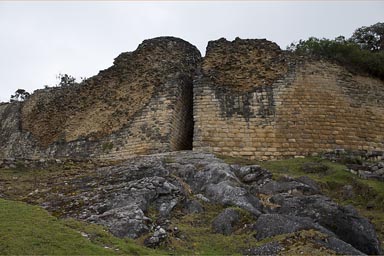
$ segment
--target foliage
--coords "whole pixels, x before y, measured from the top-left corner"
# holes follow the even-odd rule
[[[29,94],[26,90],[22,89],[18,89],[18,91],[17,89],[14,95],[11,95],[10,102],[19,101],[23,101],[29,98],[30,96],[30,92]]]
[[[111,142],[107,142],[103,144],[102,147],[103,152],[110,152],[113,148],[113,143]]]
[[[353,34],[349,40],[350,41],[358,45],[362,49],[376,52],[379,51],[383,51],[384,49],[384,23],[377,23],[375,24],[367,27],[365,26],[357,29]]]
[[[56,76],[59,81],[58,85],[56,86],[63,87],[74,85],[76,84],[76,78],[70,75],[66,74],[60,74]]]
[[[357,72],[371,75],[384,80],[384,51],[382,51],[382,36],[374,42],[368,40],[364,43],[364,38],[367,38],[370,33],[365,32],[368,28],[362,27],[364,28],[357,29],[353,37],[347,40],[342,35],[332,40],[324,38],[320,39],[312,37],[306,40],[301,40],[297,43],[292,43],[287,49],[299,55],[308,55],[316,57],[321,57],[330,60],[335,61],[349,69],[352,72]],[[375,36],[374,38],[379,38],[379,36]]]

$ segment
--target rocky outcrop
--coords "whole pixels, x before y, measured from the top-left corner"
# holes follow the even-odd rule
[[[227,208],[222,212],[214,219],[212,223],[212,227],[215,233],[220,233],[224,235],[230,235],[233,231],[235,225],[239,222],[241,217],[239,211],[235,209]]]
[[[274,195],[270,201],[281,206],[272,210],[272,212],[302,217],[306,217],[310,218],[325,228],[333,232],[344,241],[352,245],[357,249],[368,254],[379,254],[381,251],[379,242],[372,225],[367,219],[357,217],[358,215],[357,211],[352,207],[344,207],[337,204],[326,197],[321,195],[293,196],[285,193]]]
[[[288,242],[300,241],[308,235],[308,241],[318,248],[342,254],[381,254],[380,245],[373,226],[367,219],[362,217],[351,207],[341,206],[321,194],[315,182],[306,177],[296,179],[288,177],[278,180],[273,180],[269,171],[256,165],[243,167],[227,164],[210,154],[188,151],[178,152],[137,157],[115,166],[103,167],[83,175],[65,180],[65,187],[59,182],[47,191],[38,191],[28,196],[32,199],[38,197],[44,207],[53,212],[104,225],[116,236],[123,237],[137,238],[147,234],[146,244],[152,248],[160,244],[176,231],[169,223],[175,216],[204,213],[204,206],[219,205],[226,208],[212,220],[212,231],[228,235],[240,228],[248,227],[249,232],[256,231],[255,241],[282,236],[287,238],[286,243],[276,239],[277,244],[265,245],[259,248],[250,248],[244,253],[265,251],[270,252],[286,247]],[[255,174],[249,183],[241,180],[249,174]],[[249,214],[247,218],[242,218],[242,212]],[[275,185],[269,186],[273,181]]]
[[[365,179],[373,179],[381,181],[384,181],[384,162],[376,162],[378,163],[373,163],[353,164],[348,164],[347,166],[350,172],[357,175],[362,178]]]

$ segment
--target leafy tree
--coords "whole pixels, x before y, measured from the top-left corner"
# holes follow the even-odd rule
[[[22,89],[18,89],[18,91],[17,89],[14,95],[11,95],[10,102],[21,101],[23,101],[29,98],[30,96],[30,92],[29,94],[26,90]]]
[[[59,80],[59,83],[55,86],[59,87],[63,87],[70,86],[77,84],[79,84],[76,80],[76,78],[70,75],[66,74],[60,74],[55,77]],[[86,79],[86,77],[80,77],[80,83],[84,82]],[[50,86],[46,85],[46,88]]]
[[[58,82],[57,86],[62,87],[64,87],[74,85],[76,84],[76,78],[70,75],[66,74],[59,74],[57,77],[58,80],[59,78],[59,84]]]
[[[353,34],[349,40],[354,43],[358,45],[361,49],[368,50],[374,52],[380,51],[384,51],[384,23],[378,23],[367,27],[365,26],[357,29]]]

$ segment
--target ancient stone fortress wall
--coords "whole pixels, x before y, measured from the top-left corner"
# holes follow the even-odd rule
[[[123,53],[116,58],[113,66],[88,79],[81,84],[58,88],[52,88],[36,91],[25,103],[0,104],[0,158],[19,157],[28,158],[63,157],[78,158],[100,157],[105,158],[123,158],[136,154],[146,154],[186,149],[191,149],[193,128],[192,107],[193,79],[202,57],[196,47],[183,40],[171,37],[161,37],[144,41],[135,51]]]
[[[209,42],[205,57],[202,59],[196,47],[183,40],[171,37],[161,37],[144,41],[135,51],[123,53],[116,58],[113,66],[88,79],[79,85],[38,90],[26,102],[0,103],[0,158],[125,158],[129,156],[187,149],[202,150],[230,156],[254,159],[272,159],[316,154],[336,149],[374,151],[384,151],[384,82],[376,79],[352,74],[341,66],[323,61],[294,56],[280,49],[278,45],[266,40],[245,40],[237,39],[232,42],[222,39]]]
[[[208,151],[224,155],[254,159],[274,159],[315,154],[336,149],[374,151],[384,151],[384,82],[376,79],[352,74],[340,66],[326,62],[302,59],[294,57],[283,51],[276,44],[263,40],[243,40],[237,39],[232,42],[221,39],[209,43],[206,55],[203,60],[201,73],[194,83],[194,149]]]

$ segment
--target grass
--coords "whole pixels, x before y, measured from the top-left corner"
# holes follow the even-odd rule
[[[62,224],[55,218],[51,216],[45,211],[38,207],[28,205],[18,202],[4,200],[0,199],[0,254],[26,255],[59,254],[88,255],[93,254],[111,254],[111,251],[91,243],[79,233]]]
[[[102,147],[103,152],[110,152],[113,148],[113,143],[111,142],[107,142],[103,144]]]
[[[133,240],[116,238],[99,226],[85,223],[71,219],[60,220],[52,216],[46,211],[37,206],[33,206],[20,202],[0,199],[0,254],[3,255],[114,255],[118,254],[131,255],[154,255],[153,251],[135,244]]]
[[[0,194],[3,194],[5,198],[15,200],[31,202],[31,197],[27,195],[36,190],[43,191],[49,189],[55,184],[61,184],[65,187],[65,181],[71,178],[78,177],[83,177],[95,175],[94,170],[98,167],[113,165],[120,162],[92,162],[84,161],[82,162],[65,162],[61,164],[51,164],[43,168],[31,168],[25,167],[23,163],[16,164],[16,168],[6,169],[0,169]],[[34,204],[40,203],[39,198],[35,198]]]
[[[87,235],[88,239],[93,243],[100,246],[109,248],[114,250],[114,254],[133,255],[158,255],[162,251],[155,251],[146,247],[141,246],[132,239],[126,238],[121,239],[114,236],[99,225],[82,222],[71,218],[72,219],[67,219],[61,220],[64,225],[70,228],[78,231],[82,233]]]

